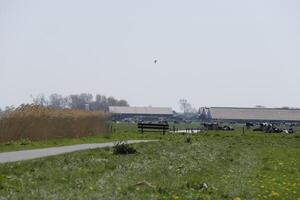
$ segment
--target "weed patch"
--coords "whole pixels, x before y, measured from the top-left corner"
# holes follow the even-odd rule
[[[129,144],[124,141],[119,141],[121,142],[117,142],[113,147],[113,153],[118,155],[127,154],[133,154],[137,153],[137,151],[133,146]]]
[[[187,143],[191,144],[192,142],[192,138],[190,137],[186,137],[185,139],[185,143]]]

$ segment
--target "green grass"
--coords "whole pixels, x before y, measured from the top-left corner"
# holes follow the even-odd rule
[[[300,135],[263,134],[247,132],[244,136],[238,130],[233,132],[226,132],[220,131],[190,136],[184,135],[172,135],[150,134],[143,137],[160,137],[161,141],[144,144],[133,145],[139,153],[130,155],[114,155],[111,148],[89,150],[28,161],[5,164],[0,165],[0,199],[144,199],[233,199],[237,197],[244,199],[279,199],[298,200],[300,196]],[[138,138],[144,136],[130,131],[131,127],[122,129],[121,124],[118,133]],[[207,184],[208,188],[203,187]]]

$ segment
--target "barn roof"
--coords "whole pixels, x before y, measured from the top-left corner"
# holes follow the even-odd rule
[[[108,111],[114,114],[128,114],[145,115],[172,115],[173,113],[172,108],[168,107],[132,107],[114,106],[110,106]]]
[[[245,108],[223,107],[210,107],[209,110],[212,119],[236,120],[259,120],[280,121],[300,121],[300,109],[289,109],[267,108]]]

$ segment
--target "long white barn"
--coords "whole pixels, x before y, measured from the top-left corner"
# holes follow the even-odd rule
[[[120,114],[139,115],[172,115],[173,113],[172,108],[168,107],[133,107],[115,106],[110,106],[109,108],[109,112],[113,114]]]
[[[215,120],[238,121],[271,121],[294,122],[300,122],[300,109],[292,109],[270,108],[247,108],[227,107],[213,107],[209,108],[206,108],[200,109],[200,116],[202,116],[207,119]]]

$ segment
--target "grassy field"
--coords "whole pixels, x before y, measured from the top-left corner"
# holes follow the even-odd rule
[[[82,151],[64,155],[0,165],[0,199],[237,199],[278,199],[299,200],[300,196],[300,135],[263,134],[248,132],[242,136],[240,129],[233,132],[214,131],[191,136],[169,134],[164,136],[158,133],[137,134],[134,130],[134,125],[115,124],[115,128],[117,133],[107,139],[120,138],[122,134],[124,138],[160,138],[159,142],[133,145],[139,153],[128,155],[114,155],[110,148]]]

